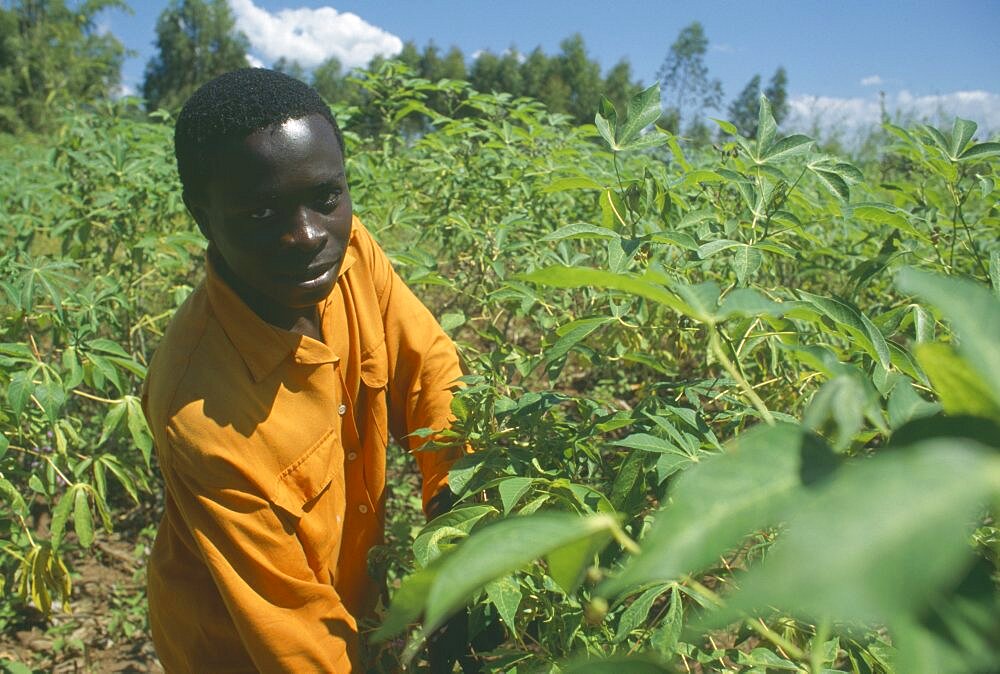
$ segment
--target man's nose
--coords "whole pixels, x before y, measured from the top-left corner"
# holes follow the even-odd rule
[[[308,251],[320,249],[327,243],[328,233],[322,225],[319,215],[306,207],[298,207],[292,213],[292,219],[290,228],[283,241],[286,246]]]

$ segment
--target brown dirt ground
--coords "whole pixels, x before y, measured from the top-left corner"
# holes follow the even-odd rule
[[[134,672],[163,672],[147,630],[144,591],[144,565],[149,543],[139,531],[138,540],[128,540],[118,534],[97,538],[91,551],[69,556],[73,572],[72,613],[54,609],[47,621],[36,609],[23,609],[0,637],[0,671],[8,671],[4,666],[12,661],[27,666],[35,672],[96,674]]]

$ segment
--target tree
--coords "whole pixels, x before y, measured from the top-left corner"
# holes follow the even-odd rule
[[[681,30],[677,38],[671,47],[658,73],[658,77],[663,84],[669,104],[676,112],[679,123],[685,121],[686,117],[698,118],[705,108],[718,108],[722,101],[723,93],[721,80],[709,78],[708,69],[704,62],[704,57],[707,51],[708,41],[701,24],[696,21]]]
[[[42,130],[50,126],[58,111],[72,104],[89,104],[114,94],[120,83],[120,72],[125,53],[123,45],[111,34],[98,32],[94,18],[103,10],[113,7],[127,10],[128,6],[120,0],[90,0],[71,7],[63,0],[14,0],[7,9],[0,8],[0,130],[15,132],[25,128]]]
[[[463,52],[456,46],[452,46],[446,54],[442,64],[442,77],[454,80],[467,80],[467,71],[465,58]]]
[[[623,58],[605,76],[603,91],[605,96],[614,103],[619,110],[624,110],[629,100],[642,89],[640,84],[632,81],[631,64]]]
[[[728,109],[728,118],[746,138],[756,136],[758,121],[759,99],[761,91],[761,78],[760,74],[755,74],[740,93],[732,102]]]
[[[592,122],[599,103],[604,84],[600,71],[600,65],[588,57],[582,36],[577,33],[560,43],[561,52],[556,58],[556,66],[563,82],[568,86],[570,93],[567,112],[579,123]]]
[[[247,38],[235,29],[235,21],[226,0],[171,0],[170,4],[159,16],[156,28],[157,55],[150,60],[146,67],[143,91],[148,110],[163,108],[176,111],[200,85],[225,72],[248,66],[246,53],[249,45]]]
[[[745,137],[756,137],[758,125],[758,115],[761,91],[761,75],[755,74],[737,97],[733,100],[728,109],[729,119],[740,131]],[[787,82],[787,74],[783,67],[779,67],[775,72],[763,93],[768,99],[772,108],[772,113],[776,123],[780,124],[787,115],[788,109],[786,88]]]
[[[272,69],[303,81],[306,79],[306,74],[304,69],[297,60],[290,60],[282,56],[272,65]]]
[[[785,69],[779,66],[773,75],[763,93],[769,100],[776,123],[779,124],[786,118],[789,111],[786,88],[787,84],[787,75]]]

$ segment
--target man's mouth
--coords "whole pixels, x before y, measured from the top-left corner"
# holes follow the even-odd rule
[[[326,274],[336,266],[338,261],[334,261],[311,265],[304,269],[280,274],[282,277],[291,282],[300,284],[318,280]]]

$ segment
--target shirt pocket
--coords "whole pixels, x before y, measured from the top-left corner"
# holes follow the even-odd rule
[[[342,512],[343,506],[342,472],[339,467],[343,462],[343,451],[336,427],[331,427],[308,449],[279,473],[271,491],[270,500],[277,506],[299,520],[313,509],[314,502],[320,497],[332,497]]]
[[[387,352],[384,340],[379,345],[367,351],[361,358],[360,371],[361,385],[355,412],[355,421],[366,447],[370,447],[370,440],[367,436],[371,430],[378,434],[378,445],[375,449],[384,449],[388,441],[387,424],[387,393],[388,371]]]

